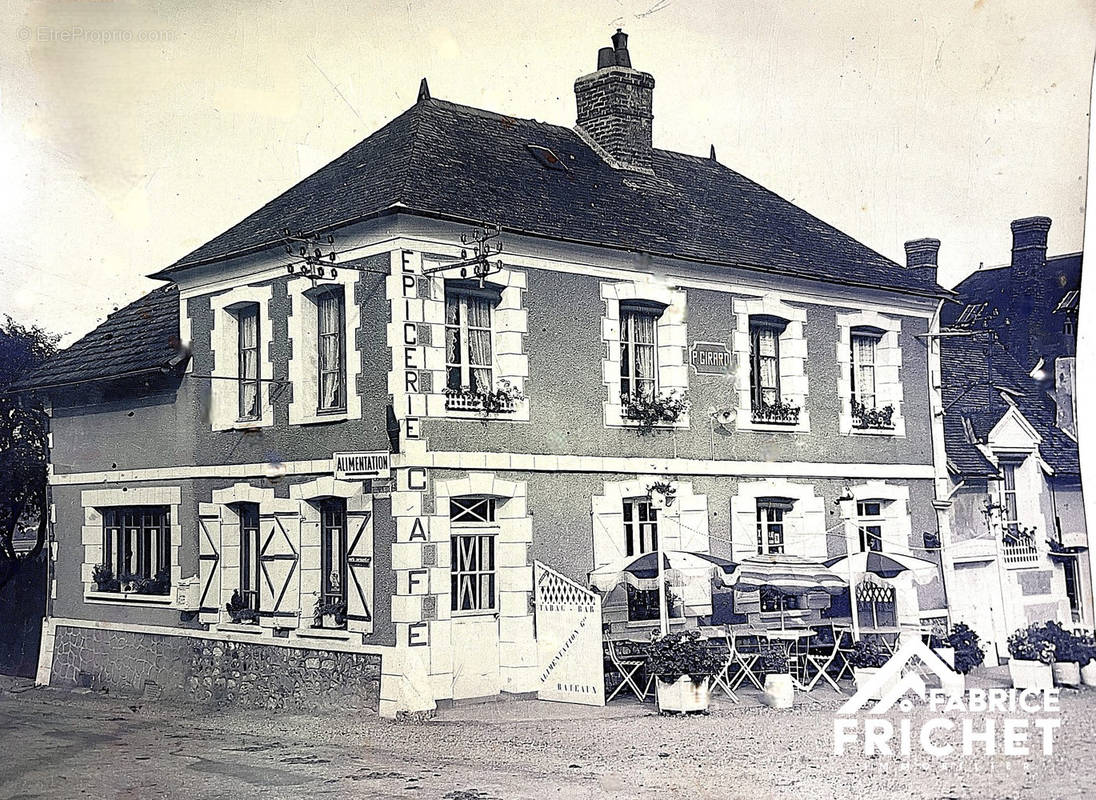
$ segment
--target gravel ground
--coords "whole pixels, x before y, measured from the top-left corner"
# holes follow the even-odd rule
[[[843,700],[834,693],[816,691],[788,712],[761,707],[755,694],[743,693],[741,704],[719,701],[707,717],[659,717],[650,706],[624,700],[600,710],[528,701],[449,708],[429,723],[397,723],[339,711],[322,715],[207,710],[108,696],[39,689],[8,680],[0,694],[0,742],[6,761],[0,772],[0,798],[240,798],[382,797],[457,800],[510,800],[514,798],[797,798],[1071,798],[1092,795],[1096,784],[1096,690],[1063,691],[1053,756],[1043,756],[1037,742],[1030,756],[954,755],[941,759],[920,754],[908,757],[833,755],[833,713]],[[933,716],[923,705],[908,714],[914,725]]]

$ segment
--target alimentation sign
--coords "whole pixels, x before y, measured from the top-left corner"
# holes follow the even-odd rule
[[[385,451],[373,452],[342,452],[333,454],[334,468],[335,477],[339,479],[386,478],[390,477],[390,470],[389,453]]]
[[[732,373],[732,360],[730,352],[725,344],[716,342],[698,342],[693,343],[689,351],[689,357],[690,363],[697,374],[728,375]]]

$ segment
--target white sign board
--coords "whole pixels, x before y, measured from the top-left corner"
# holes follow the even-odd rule
[[[389,453],[385,451],[373,452],[349,452],[333,453],[333,472],[337,479],[388,478],[390,475]]]
[[[539,699],[599,706],[605,705],[601,602],[600,597],[538,561],[534,565],[536,631],[540,680]]]

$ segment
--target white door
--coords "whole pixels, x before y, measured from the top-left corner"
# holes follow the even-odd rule
[[[996,564],[979,562],[975,563],[956,563],[955,568],[955,585],[947,587],[954,622],[964,622],[981,637],[987,665],[995,665],[999,656],[1007,654],[1007,631],[1001,631],[1002,609],[998,607],[1001,601]]]
[[[499,648],[499,629],[497,617],[492,615],[454,617],[452,621],[453,675],[453,699],[479,698],[498,695],[501,690]]]

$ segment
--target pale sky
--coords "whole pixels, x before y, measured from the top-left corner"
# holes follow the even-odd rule
[[[6,253],[0,264],[0,312],[76,336],[156,284],[142,277],[187,254],[412,105],[422,75],[436,97],[567,126],[574,124],[573,79],[595,69],[597,52],[618,25],[630,34],[633,65],[656,76],[654,138],[657,147],[705,156],[714,142],[720,160],[892,258],[902,261],[904,240],[928,235],[942,239],[941,280],[949,286],[979,264],[1008,261],[1011,219],[1036,214],[1052,216],[1051,253],[1082,249],[1090,85],[1096,36],[1096,0],[1021,0],[692,2],[603,0],[477,3],[418,0],[363,2],[128,2],[124,0],[7,1],[0,13],[0,230]]]

